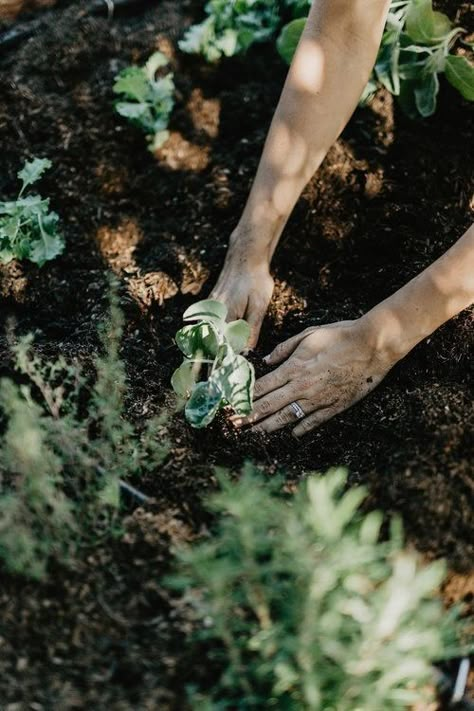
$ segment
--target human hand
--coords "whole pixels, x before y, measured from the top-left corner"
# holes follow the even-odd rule
[[[252,414],[245,418],[237,417],[231,418],[236,427],[256,423],[252,431],[270,433],[298,420],[291,403],[296,403],[305,415],[293,430],[294,436],[299,437],[356,403],[377,386],[397,360],[380,346],[366,319],[362,318],[308,329],[279,345],[265,360],[270,365],[283,364],[257,381],[255,388],[255,400]]]
[[[268,262],[245,254],[245,248],[242,244],[239,249],[229,248],[225,263],[217,282],[211,293],[210,298],[223,302],[228,307],[228,319],[233,320],[243,318],[247,320],[251,329],[248,345],[249,350],[254,348],[257,343],[262,323],[273,293],[274,282],[269,270]]]

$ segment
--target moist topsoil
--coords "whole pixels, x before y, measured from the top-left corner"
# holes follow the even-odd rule
[[[338,464],[349,468],[351,483],[362,483],[370,490],[367,506],[402,515],[409,543],[429,558],[446,557],[450,572],[443,593],[444,601],[472,604],[474,415],[473,400],[473,310],[466,310],[413,350],[367,399],[298,442],[286,431],[264,438],[236,432],[221,417],[205,431],[193,431],[174,410],[168,380],[181,358],[172,340],[186,306],[209,293],[222,265],[229,236],[243,208],[287,70],[271,46],[259,46],[243,57],[212,66],[178,52],[175,45],[187,25],[201,17],[198,3],[161,1],[116,14],[113,20],[87,14],[88,2],[66,2],[16,21],[17,29],[41,17],[33,36],[3,50],[0,60],[0,195],[14,196],[17,171],[26,157],[47,156],[55,163],[40,185],[61,218],[68,245],[63,256],[41,268],[15,262],[0,268],[2,374],[12,374],[12,363],[5,335],[6,322],[13,316],[17,333],[35,331],[37,347],[49,358],[61,353],[89,365],[99,348],[97,326],[107,313],[108,274],[117,275],[126,322],[123,352],[129,375],[128,413],[135,422],[170,407],[169,435],[173,448],[163,468],[134,484],[154,500],[148,510],[137,509],[128,516],[124,537],[86,551],[71,571],[56,567],[41,585],[3,575],[0,590],[0,707],[6,709],[183,709],[183,688],[196,673],[205,678],[210,669],[191,654],[186,626],[159,580],[170,564],[170,545],[194,538],[208,521],[202,498],[215,487],[213,464],[237,471],[248,458],[262,465],[268,475],[283,471],[293,480]],[[413,123],[401,114],[388,93],[380,92],[368,108],[358,110],[296,205],[273,261],[276,289],[254,358],[258,374],[265,372],[260,358],[279,342],[308,326],[358,317],[430,264],[461,236],[472,220],[474,120],[472,108],[442,79],[438,110],[431,119]],[[169,140],[155,156],[146,150],[143,135],[113,113],[113,78],[127,63],[143,61],[158,47],[171,57],[178,91]],[[445,2],[438,5],[472,33],[469,3]]]

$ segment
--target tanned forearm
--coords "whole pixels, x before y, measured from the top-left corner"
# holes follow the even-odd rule
[[[469,306],[474,302],[474,225],[472,225],[460,239],[442,256],[419,275],[413,279],[393,295],[379,304],[363,317],[367,326],[368,338],[373,339],[377,352],[386,352],[393,361],[397,361],[411,350],[416,344],[429,335],[445,322]]]
[[[314,0],[306,26],[292,63],[265,145],[253,187],[238,227],[231,240],[231,249],[239,242],[239,252],[244,251],[246,259],[270,261],[278,240],[292,210],[306,183],[315,172],[354,111],[372,69],[380,42],[390,0]]]

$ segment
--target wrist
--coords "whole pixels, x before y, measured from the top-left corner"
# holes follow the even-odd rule
[[[428,334],[418,330],[416,322],[406,324],[406,314],[384,301],[366,313],[360,320],[365,340],[373,350],[376,357],[384,361],[391,367],[404,357]]]
[[[269,250],[268,241],[263,233],[259,233],[255,229],[239,225],[231,234],[226,258],[226,262],[232,264],[237,264],[241,267],[257,270],[263,269],[269,271],[272,252]]]

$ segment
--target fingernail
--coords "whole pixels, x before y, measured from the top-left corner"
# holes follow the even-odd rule
[[[263,360],[267,365],[270,361],[270,356],[271,358],[270,354],[268,355],[267,355],[263,357]]]
[[[238,428],[242,426],[243,422],[240,418],[240,420],[237,420],[231,419],[231,422],[234,427]]]

